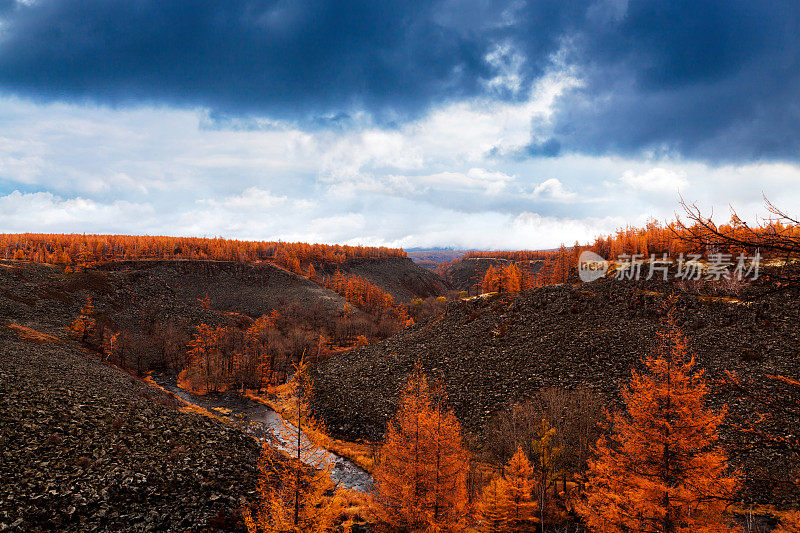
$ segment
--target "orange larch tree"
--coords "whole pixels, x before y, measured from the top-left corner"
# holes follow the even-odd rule
[[[501,273],[491,264],[486,271],[480,283],[480,291],[483,293],[500,292],[501,288]]]
[[[553,444],[556,434],[556,430],[551,428],[547,419],[542,419],[541,424],[532,443],[533,452],[536,458],[533,468],[534,474],[534,492],[538,500],[539,516],[541,523],[545,523],[546,500],[549,489],[555,484],[558,472],[554,470],[556,462],[562,450]]]
[[[95,332],[97,323],[94,317],[94,307],[90,296],[87,296],[85,303],[81,309],[81,315],[71,324],[71,329],[80,335],[81,341],[82,342],[86,343]]]
[[[519,293],[522,288],[522,275],[518,266],[514,263],[509,263],[503,270],[503,288],[504,292],[513,293]]]
[[[522,447],[518,445],[517,449],[505,469],[506,494],[505,501],[506,518],[505,522],[508,531],[528,531],[535,525],[537,506],[533,496],[534,488],[534,470]]]
[[[223,342],[228,332],[226,327],[221,326],[215,327],[204,324],[199,324],[188,346],[187,361],[185,369],[178,374],[178,385],[199,394],[222,391],[228,388],[233,381],[232,362],[222,354]]]
[[[497,476],[491,480],[482,490],[481,496],[476,505],[476,517],[481,531],[488,533],[501,533],[507,531],[507,501],[508,485],[505,479],[501,476]]]
[[[537,516],[537,503],[535,497],[535,471],[522,447],[518,445],[515,453],[505,467],[504,475],[495,477],[484,487],[481,497],[476,506],[476,516],[478,524],[482,531],[492,532],[497,531],[530,531],[535,529],[538,521]]]
[[[609,437],[601,437],[596,446],[596,458],[590,460],[583,497],[576,502],[576,508],[591,530],[614,533],[631,532],[653,533],[730,531],[723,522],[722,512],[737,490],[738,482],[728,471],[726,453],[719,447],[717,429],[724,416],[724,411],[714,412],[704,405],[708,388],[702,371],[696,368],[695,359],[688,355],[686,343],[670,315],[667,333],[663,333],[660,350],[645,360],[646,373],[633,372],[631,384],[621,393],[627,409],[610,417],[612,432]]]
[[[461,428],[453,413],[444,407],[444,393],[441,387],[430,385],[418,365],[400,400],[400,407],[394,421],[389,423],[379,462],[374,475],[376,483],[375,496],[375,508],[378,521],[394,530],[419,531],[423,530],[458,531],[465,525],[467,501],[466,481],[469,457],[462,445]]]
[[[307,366],[302,360],[294,366],[295,372],[294,378],[282,392],[282,399],[292,423],[284,422],[279,428],[279,439],[289,458],[281,460],[278,452],[265,442],[263,446],[259,468],[260,472],[259,495],[255,514],[249,509],[244,509],[244,517],[249,533],[320,532],[333,531],[342,509],[342,495],[331,479],[332,461],[326,450],[310,439],[311,435],[325,439],[324,428],[312,415],[308,403],[313,392],[313,384],[307,373]]]

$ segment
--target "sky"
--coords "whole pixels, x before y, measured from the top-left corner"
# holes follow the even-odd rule
[[[0,232],[67,232],[179,235],[429,248],[534,249],[587,241],[623,226],[674,219],[680,196],[725,221],[733,208],[747,221],[763,216],[762,195],[795,214],[800,200],[800,10],[797,2],[608,0],[409,1],[201,0],[0,0]]]

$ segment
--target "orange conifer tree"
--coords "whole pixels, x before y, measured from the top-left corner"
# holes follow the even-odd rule
[[[514,263],[511,263],[503,269],[503,287],[506,292],[511,293],[519,293],[522,288],[522,275],[518,266]]]
[[[506,520],[507,531],[528,531],[534,524],[537,507],[533,495],[534,485],[533,481],[534,471],[522,447],[518,445],[517,450],[506,467],[505,478],[507,489],[505,500]]]
[[[488,533],[501,533],[507,531],[507,502],[508,484],[504,478],[498,476],[493,479],[484,487],[480,498],[476,505],[476,517],[481,530]]]
[[[283,423],[279,429],[279,439],[290,459],[281,461],[277,451],[265,442],[263,446],[260,464],[259,500],[254,514],[247,508],[243,512],[249,533],[320,532],[333,531],[342,508],[342,496],[330,478],[332,464],[326,450],[310,440],[309,435],[325,438],[323,425],[314,419],[310,411],[309,400],[313,390],[313,383],[308,375],[306,363],[302,360],[294,366],[295,372],[294,378],[282,392],[282,400],[293,423]]]
[[[81,314],[71,325],[72,330],[79,334],[81,338],[81,342],[87,342],[89,338],[95,331],[96,325],[96,321],[94,317],[94,308],[92,302],[91,297],[87,296],[84,306],[81,309]]]
[[[669,329],[662,337],[662,346],[657,354],[646,358],[647,373],[641,374],[634,371],[630,385],[622,394],[627,410],[611,416],[612,434],[599,440],[596,446],[597,457],[590,461],[583,498],[576,503],[576,509],[592,531],[653,533],[711,531],[728,531],[722,522],[722,511],[738,486],[737,479],[727,474],[727,457],[718,445],[717,429],[725,412],[713,412],[704,405],[708,388],[702,371],[697,369],[694,358],[688,356],[685,340],[669,316]]]
[[[469,458],[462,446],[460,425],[453,414],[444,407],[444,393],[440,387],[431,386],[418,365],[400,401],[400,407],[394,421],[389,424],[381,453],[381,461],[374,474],[376,482],[375,506],[378,520],[394,530],[426,530],[457,531],[464,526],[467,506],[466,477]]]
[[[800,533],[800,510],[796,510],[794,511],[790,511],[783,516],[780,520],[777,528],[773,530],[773,533]]]
[[[533,452],[536,456],[534,471],[534,491],[538,499],[539,515],[541,522],[544,523],[545,519],[546,500],[547,492],[555,481],[557,472],[553,471],[556,459],[561,454],[561,449],[555,446],[553,442],[556,435],[556,430],[550,427],[547,419],[542,419],[541,425],[533,442]]]
[[[497,292],[501,291],[501,273],[491,264],[486,271],[480,285],[480,289],[482,293]]]
[[[534,495],[534,489],[535,471],[522,447],[518,445],[516,452],[509,461],[505,468],[505,474],[494,478],[483,490],[481,497],[476,507],[476,516],[482,530],[487,532],[502,531],[529,531],[535,528],[537,521],[537,505]]]

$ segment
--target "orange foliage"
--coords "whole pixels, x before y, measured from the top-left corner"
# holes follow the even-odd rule
[[[333,467],[326,452],[307,437],[307,432],[327,439],[323,426],[314,419],[308,403],[313,391],[313,385],[308,375],[306,362],[301,361],[294,366],[295,372],[294,378],[282,390],[283,402],[292,404],[288,409],[294,413],[292,424],[282,424],[279,429],[281,440],[289,445],[287,452],[289,459],[281,461],[276,451],[265,442],[263,446],[259,467],[260,472],[259,495],[256,514],[247,509],[243,513],[249,533],[303,532],[307,531],[322,532],[332,531],[343,509],[343,497],[333,484],[329,475]]]
[[[205,394],[211,392],[219,392],[227,389],[231,380],[229,376],[233,373],[229,362],[223,355],[223,344],[227,331],[227,327],[213,327],[206,324],[199,324],[188,346],[187,367],[178,375],[178,385],[197,394]]]
[[[335,490],[333,496],[326,495],[335,489],[329,475],[330,467],[319,470],[304,465],[295,459],[281,459],[278,453],[265,441],[262,446],[259,468],[258,500],[255,504],[255,509],[243,508],[243,516],[248,533],[323,532],[335,531],[336,522],[343,510],[343,498],[339,490]]]
[[[534,471],[524,451],[518,446],[517,450],[507,465],[504,479],[506,483],[505,512],[506,510],[505,523],[508,530],[528,530],[535,521],[536,506],[533,496],[533,479]]]
[[[389,424],[381,453],[381,461],[375,470],[376,492],[375,510],[379,523],[396,530],[460,531],[465,524],[467,501],[466,480],[469,456],[462,446],[461,428],[453,413],[444,407],[444,395],[441,387],[431,387],[417,366],[400,401],[400,407],[394,421]]]
[[[480,498],[476,505],[476,517],[481,530],[488,533],[501,533],[507,531],[507,514],[508,484],[503,477],[498,476],[494,478],[484,487]]]
[[[498,266],[497,268],[493,265],[488,268],[481,283],[481,292],[485,293],[494,292],[517,293],[522,290],[522,282],[523,276],[519,267],[514,263],[510,263],[502,267]]]
[[[607,259],[612,260],[623,254],[639,254],[647,259],[654,253],[659,259],[664,254],[674,258],[681,254],[697,253],[706,254],[706,248],[719,248],[730,253],[754,252],[722,242],[720,238],[698,225],[684,226],[677,221],[663,224],[651,219],[644,227],[639,228],[627,226],[618,230],[612,235],[597,237],[591,245],[580,246],[577,242],[571,249],[561,246],[560,250],[480,251],[472,251],[465,254],[462,258],[499,258],[520,263],[532,261],[555,261],[565,256],[564,250],[589,249]],[[756,228],[750,228],[734,216],[728,224],[719,225],[716,230],[732,239],[751,242],[761,237],[767,240],[770,236],[778,235],[797,240],[800,239],[800,225],[773,221]],[[704,240],[707,245],[698,245],[698,240]]]
[[[347,275],[337,271],[334,275],[326,279],[324,284],[328,288],[338,293],[355,306],[375,316],[385,315],[403,322],[405,326],[413,323],[408,316],[406,310],[401,306],[395,303],[394,298],[388,293],[376,285],[357,275]]]
[[[777,528],[773,530],[773,533],[800,533],[800,510],[786,512],[780,520]]]
[[[167,259],[219,260],[244,262],[271,261],[299,274],[306,274],[311,263],[341,264],[350,259],[369,257],[373,258],[406,257],[404,250],[379,247],[351,246],[259,241],[243,241],[219,238],[66,234],[0,234],[0,258],[82,266],[94,263],[121,260]],[[304,271],[301,265],[307,265]]]
[[[71,325],[71,329],[75,332],[79,334],[82,342],[87,342],[90,336],[95,332],[96,326],[96,321],[93,317],[94,313],[94,308],[90,296],[87,296],[86,301],[81,310],[81,314]]]
[[[765,244],[759,250],[763,257],[797,255],[797,245],[800,241],[800,225],[791,223],[791,219],[784,217],[784,221],[774,220],[759,227],[752,228],[744,224],[734,215],[729,223],[711,227],[714,231],[699,224],[684,225],[677,221],[663,225],[653,219],[641,228],[627,226],[618,230],[612,235],[597,237],[592,244],[582,245],[576,242],[572,247],[560,246],[558,250],[480,251],[468,251],[461,259],[482,258],[502,259],[514,263],[520,270],[521,289],[568,282],[572,274],[576,272],[578,258],[582,250],[590,250],[609,260],[614,260],[623,255],[630,256],[636,254],[645,260],[654,255],[659,260],[666,254],[668,258],[676,259],[682,254],[707,254],[712,251],[736,254],[743,253],[754,254],[759,243]],[[503,274],[496,269],[490,269],[479,283],[482,292],[516,292],[503,287]],[[770,244],[776,241],[794,243],[794,253],[789,253],[783,248],[771,249]],[[436,271],[446,276],[449,263],[441,265]],[[544,262],[536,273],[532,273],[532,263],[539,261]],[[751,243],[747,247],[743,243]]]
[[[584,495],[576,504],[576,509],[592,530],[607,532],[664,532],[729,531],[722,522],[722,511],[738,487],[737,480],[727,474],[727,457],[719,446],[717,429],[724,416],[724,412],[713,412],[704,405],[708,388],[702,371],[696,369],[694,357],[688,357],[685,341],[670,318],[669,331],[664,334],[662,352],[645,360],[648,372],[642,375],[634,371],[631,384],[622,394],[627,409],[610,417],[613,431],[610,437],[601,437],[596,446],[597,458],[590,460]]]

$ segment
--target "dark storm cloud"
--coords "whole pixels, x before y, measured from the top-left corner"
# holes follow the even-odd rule
[[[7,92],[46,100],[89,101],[119,105],[150,103],[210,108],[212,117],[261,116],[298,119],[314,127],[348,128],[353,113],[364,109],[386,124],[402,122],[435,105],[479,95],[503,99],[521,99],[552,63],[572,65],[585,84],[559,99],[551,132],[539,132],[524,153],[531,157],[552,157],[567,152],[624,154],[663,153],[714,161],[800,158],[797,139],[800,134],[798,8],[794,2],[716,1],[671,2],[602,0],[593,2],[445,0],[426,2],[225,0],[189,2],[98,0],[40,0],[29,5],[0,0],[0,86]],[[485,82],[502,73],[503,65],[486,60],[498,45],[510,46],[524,58],[519,67],[520,90],[510,91]]]
[[[800,88],[800,5],[794,2],[630,2],[624,17],[603,23],[587,24],[577,33],[572,51],[583,72],[587,85],[562,99],[556,117],[556,138],[569,149],[582,152],[635,154],[647,151],[658,155],[673,154],[713,161],[741,161],[759,159],[800,159],[800,106],[797,101]]]
[[[433,3],[379,2],[229,0],[186,2],[99,0],[45,0],[30,6],[19,5],[6,18],[8,27],[0,42],[0,82],[8,91],[50,99],[83,99],[120,104],[148,101],[207,106],[223,112],[259,112],[277,116],[336,115],[339,111],[363,108],[402,116],[436,101],[461,98],[479,92],[481,78],[492,74],[483,60],[493,31],[489,19],[473,29],[478,38],[451,23]]]

